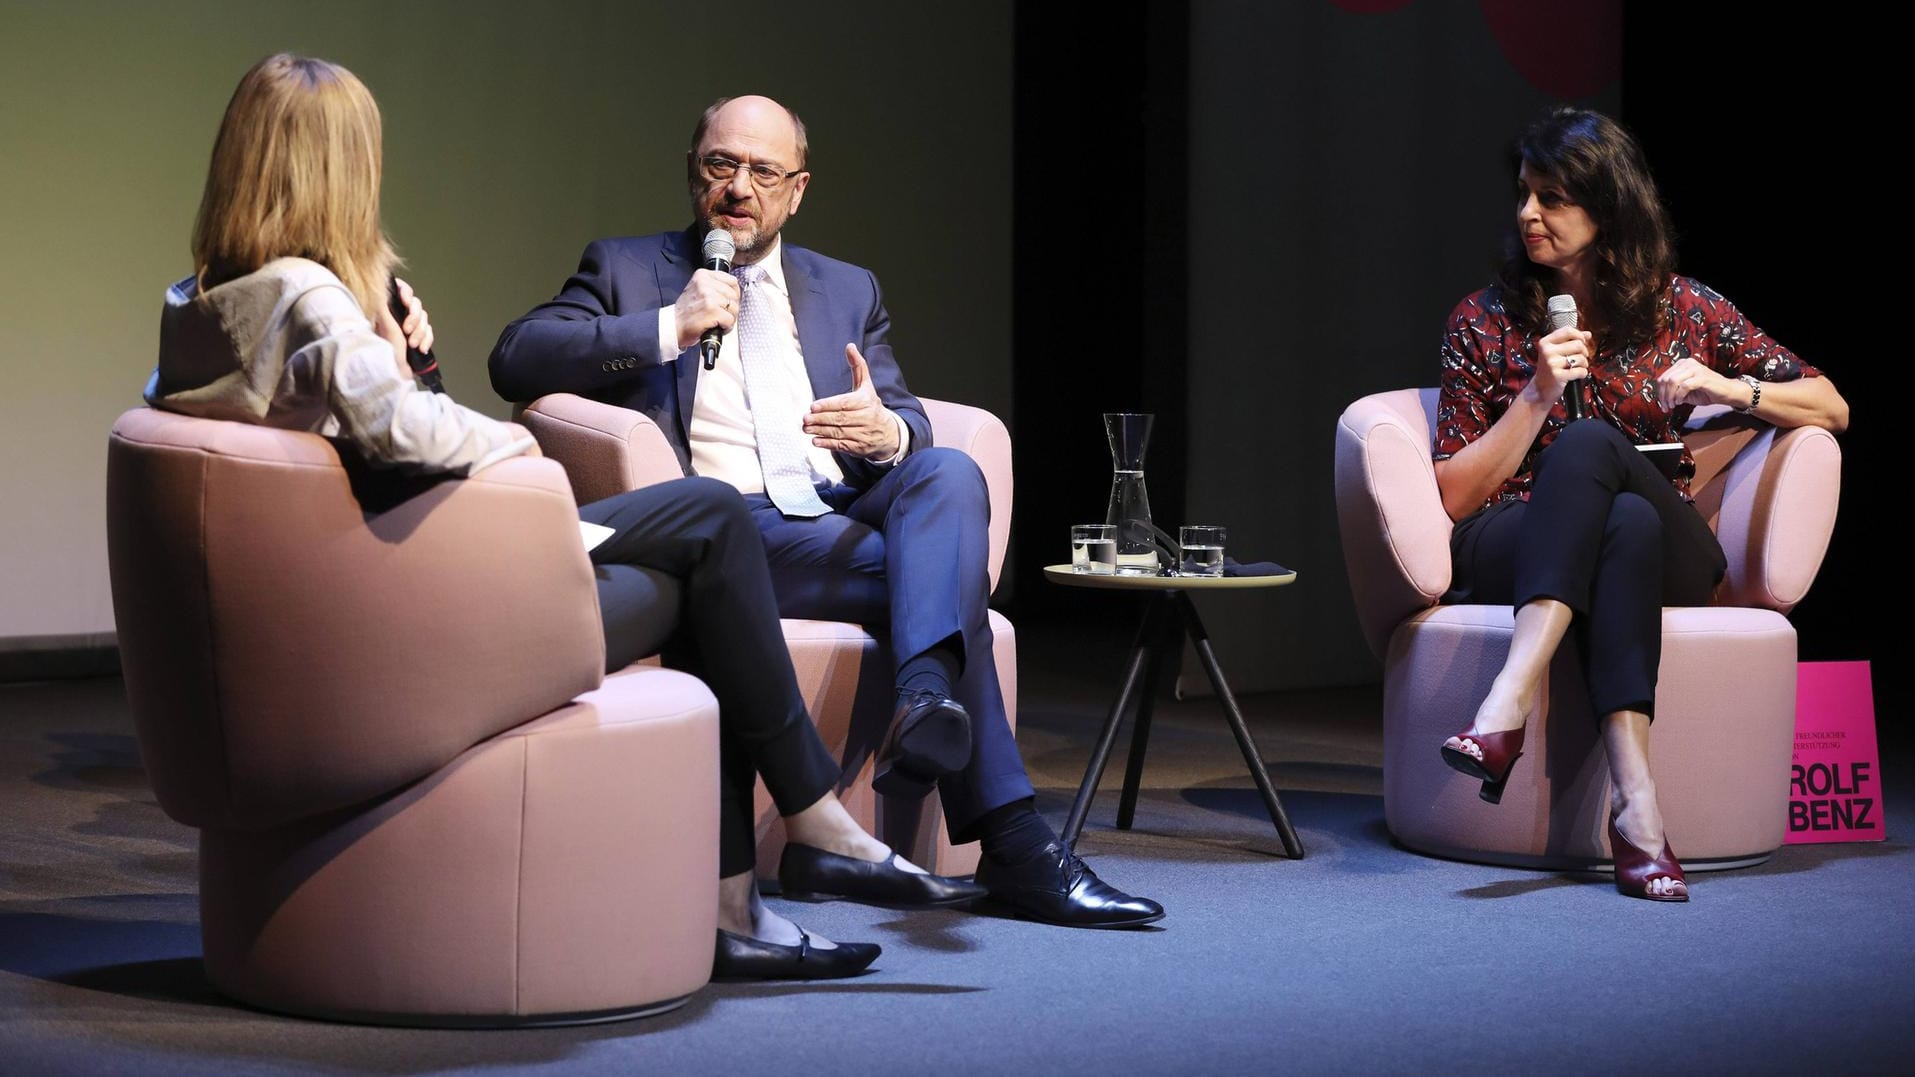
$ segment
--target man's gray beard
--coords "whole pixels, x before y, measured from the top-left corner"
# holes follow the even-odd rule
[[[707,220],[708,229],[725,230],[734,239],[735,249],[732,261],[734,265],[742,265],[751,264],[759,260],[768,252],[776,238],[776,234],[766,235],[759,226],[754,225],[747,237],[741,238],[738,234],[726,228],[718,218],[712,217]]]

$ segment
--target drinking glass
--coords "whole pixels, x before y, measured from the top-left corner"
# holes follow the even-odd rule
[[[1071,527],[1072,570],[1076,573],[1107,575],[1116,572],[1116,527],[1109,524],[1078,524]]]
[[[1223,575],[1226,528],[1215,525],[1186,525],[1180,528],[1181,563],[1179,575],[1201,577],[1219,577]]]

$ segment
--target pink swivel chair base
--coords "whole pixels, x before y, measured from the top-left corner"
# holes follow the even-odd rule
[[[1386,825],[1399,843],[1415,851],[1452,859],[1540,869],[1610,871],[1613,866],[1606,833],[1610,791],[1606,758],[1572,646],[1559,651],[1546,679],[1547,706],[1528,726],[1524,754],[1515,765],[1500,804],[1480,800],[1480,783],[1445,766],[1437,750],[1445,738],[1466,727],[1505,658],[1514,616],[1507,606],[1449,606],[1430,609],[1399,626],[1386,661],[1384,771]],[[1766,860],[1785,840],[1794,711],[1795,631],[1779,613],[1761,609],[1710,607],[1664,610],[1664,649],[1649,754],[1669,838],[1685,869],[1708,870],[1749,866]]]
[[[207,973],[220,992],[264,1010],[356,1023],[442,1027],[515,1027],[602,1022],[663,1012],[680,1005],[709,979],[717,904],[717,707],[707,689],[694,678],[667,670],[637,669],[612,677],[568,706],[477,745],[432,776],[377,803],[262,832],[206,830],[201,840],[201,916]]]
[[[695,993],[638,1008],[623,1008],[579,1013],[508,1017],[489,1015],[396,1015],[353,1010],[281,1009],[251,1003],[243,999],[233,1000],[261,1012],[288,1017],[377,1027],[456,1030],[506,1030],[551,1028],[614,1023],[662,1015],[682,1007],[694,997]]]

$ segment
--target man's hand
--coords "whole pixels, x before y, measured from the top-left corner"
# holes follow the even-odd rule
[[[846,356],[853,375],[853,388],[851,392],[814,401],[803,423],[804,432],[811,436],[814,445],[852,454],[868,460],[884,460],[896,455],[900,445],[896,422],[892,414],[883,404],[871,381],[865,361],[854,344],[846,344]]]
[[[693,275],[674,305],[679,347],[683,349],[696,344],[706,330],[715,327],[725,332],[731,331],[735,325],[741,294],[739,281],[731,275],[700,267]]]

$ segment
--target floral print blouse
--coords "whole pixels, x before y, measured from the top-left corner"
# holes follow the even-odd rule
[[[1674,275],[1667,290],[1665,324],[1646,343],[1624,349],[1601,348],[1590,366],[1587,414],[1613,423],[1637,445],[1680,441],[1679,432],[1691,408],[1685,405],[1667,413],[1656,400],[1656,378],[1684,357],[1692,357],[1729,378],[1748,374],[1764,381],[1786,381],[1822,375],[1747,320],[1729,300],[1695,279]],[[1441,347],[1441,374],[1433,459],[1447,460],[1486,432],[1533,377],[1537,335],[1516,328],[1503,308],[1500,287],[1493,285],[1464,299],[1452,312]],[[1484,504],[1529,497],[1537,458],[1567,422],[1562,405],[1556,404],[1518,469]],[[1686,500],[1695,463],[1685,448],[1672,480]]]

